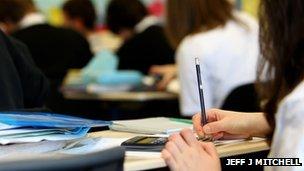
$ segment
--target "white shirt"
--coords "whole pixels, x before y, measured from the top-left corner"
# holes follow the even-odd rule
[[[276,122],[276,126],[273,137],[272,144],[269,156],[271,158],[300,158],[300,162],[304,164],[304,81],[298,85],[292,92],[281,101],[279,108],[275,116]],[[266,167],[265,170],[270,170],[274,171],[276,170],[293,171],[297,171],[304,170],[304,167]]]
[[[148,28],[154,25],[160,25],[160,21],[159,18],[158,18],[155,16],[149,15],[151,16],[147,16],[142,19],[135,27],[135,29],[136,33],[140,33],[144,31]]]
[[[24,16],[22,20],[21,20],[19,24],[20,28],[25,28],[35,25],[41,24],[45,24],[47,21],[45,17],[41,14],[37,12],[33,12],[35,13],[30,13]]]
[[[176,56],[178,71],[178,75],[181,87],[180,98],[181,111],[183,115],[191,115],[200,112],[200,107],[197,80],[195,65],[195,58],[199,58],[201,63],[201,68],[206,108],[219,108],[222,104],[228,94],[235,88],[245,84],[254,82],[256,77],[257,61],[259,55],[258,36],[258,25],[256,21],[248,15],[243,13],[235,12],[235,16],[246,25],[246,26],[234,21],[227,22],[225,26],[217,28],[207,32],[203,32],[188,36],[184,39],[178,48]]]

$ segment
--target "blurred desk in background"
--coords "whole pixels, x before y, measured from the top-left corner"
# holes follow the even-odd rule
[[[70,85],[71,85],[76,82],[79,82],[80,78],[80,70],[75,69],[71,69],[68,73],[65,79],[63,84],[62,91],[63,94],[66,99],[75,100],[92,100],[113,101],[139,101],[137,102],[156,100],[175,100],[178,98],[178,94],[161,91],[115,91],[94,92],[88,91],[88,90],[86,86],[80,86],[76,88],[70,88],[69,84]]]
[[[70,105],[70,110],[64,113],[75,113],[79,114],[88,113],[95,113],[90,116],[86,115],[82,117],[89,117],[93,119],[115,120],[130,119],[135,119],[149,117],[155,117],[159,116],[170,117],[179,117],[180,115],[179,111],[178,94],[174,93],[158,91],[123,91],[119,90],[115,91],[95,91],[91,89],[92,87],[81,84],[81,74],[79,69],[71,69],[67,74],[63,82],[61,90],[63,97],[70,103],[75,105]]]

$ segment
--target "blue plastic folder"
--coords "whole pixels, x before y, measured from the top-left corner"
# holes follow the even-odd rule
[[[5,124],[10,125],[21,127],[39,127],[60,128],[75,128],[82,127],[80,128],[89,127],[87,128],[96,127],[102,127],[111,125],[112,123],[111,121],[93,120],[76,117],[58,114],[51,113],[33,112],[0,112],[0,122]]]
[[[99,127],[108,126],[112,124],[112,122],[99,120],[93,120],[70,116],[52,113],[34,112],[11,112],[0,112],[0,145],[12,144],[21,143],[29,143],[38,142],[46,140],[50,141],[54,141],[73,140],[85,137],[91,127]]]

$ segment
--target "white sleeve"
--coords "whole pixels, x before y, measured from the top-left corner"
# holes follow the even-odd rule
[[[286,158],[300,158],[300,162],[304,164],[304,122],[303,118],[304,110],[304,99],[296,102],[289,103],[284,111],[281,116],[281,119],[277,120],[276,127],[273,144],[271,150],[271,157]],[[301,170],[303,171],[304,169],[303,167],[273,167],[271,169],[267,168],[267,169],[272,170],[299,171]]]
[[[198,87],[196,70],[195,63],[195,58],[198,57],[201,63],[201,74],[203,84],[204,94],[205,106],[208,110],[212,105],[212,100],[211,95],[212,91],[209,79],[209,75],[208,71],[210,70],[203,59],[201,51],[199,47],[194,48],[194,47],[190,48],[185,46],[187,42],[183,42],[177,52],[176,56],[178,69],[178,75],[180,83],[180,103],[181,113],[186,116],[191,116],[201,111]]]

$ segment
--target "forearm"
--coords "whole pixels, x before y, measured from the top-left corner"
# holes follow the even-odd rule
[[[250,122],[249,120],[250,129],[249,131],[251,136],[260,137],[266,137],[269,133],[273,131],[273,129],[269,124],[266,118],[266,114],[264,113],[253,113],[255,114],[250,114]]]

